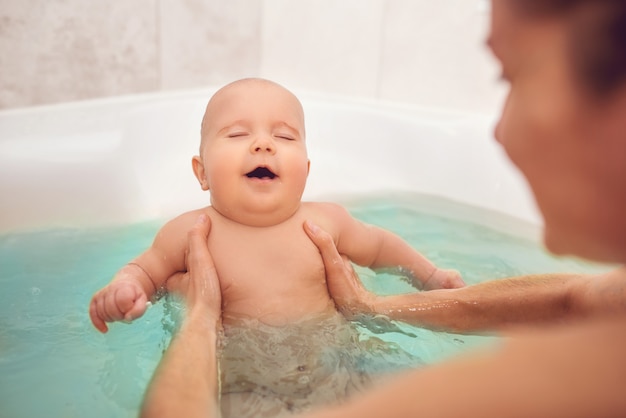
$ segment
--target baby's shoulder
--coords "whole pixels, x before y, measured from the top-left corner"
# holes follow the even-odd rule
[[[351,216],[346,208],[339,204],[331,202],[303,202],[302,207],[303,215],[312,221],[321,222],[340,223],[352,218]]]
[[[347,209],[339,204],[332,202],[302,202],[302,209],[307,212],[318,212],[328,214],[339,214],[348,213]]]
[[[188,244],[188,233],[202,212],[206,214],[207,208],[203,208],[183,213],[168,221],[160,228],[153,241],[152,248],[159,249],[166,254],[180,254],[182,255]]]
[[[169,221],[162,227],[162,231],[174,232],[175,231],[181,234],[186,234],[189,230],[195,223],[200,215],[204,214],[210,217],[211,206],[202,208],[189,211],[181,214],[177,216]]]

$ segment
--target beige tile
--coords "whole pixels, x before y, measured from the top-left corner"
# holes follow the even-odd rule
[[[82,0],[3,0],[0,12],[0,108],[12,107],[148,91],[220,85],[237,78],[259,75],[273,79],[291,88],[420,104],[478,110],[491,108],[501,100],[503,89],[496,84],[497,66],[483,46],[488,20],[487,0],[239,0],[232,1],[204,0],[113,0],[109,2],[90,2]]]
[[[182,88],[221,84],[241,77],[258,75],[261,50],[261,41],[260,37],[262,0],[209,1],[205,0],[192,0],[176,1],[160,0],[161,51],[160,63],[161,73],[161,87],[165,89]]]
[[[158,79],[156,44],[155,0],[115,0],[104,2],[76,0],[3,0],[0,12],[0,107],[14,107],[154,90]]]
[[[449,107],[466,110],[489,111],[497,107],[502,99],[503,87],[497,83],[498,67],[484,45],[489,23],[489,12],[483,0],[387,0],[382,51],[382,76],[380,97],[386,100],[399,101],[422,105]]]
[[[379,59],[382,15],[384,0],[298,0],[266,0],[264,9],[263,30],[263,47],[261,73],[266,77],[273,79],[288,86],[343,95],[371,96],[375,94],[379,69]]]

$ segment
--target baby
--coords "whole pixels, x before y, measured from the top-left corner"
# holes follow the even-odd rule
[[[209,217],[212,224],[208,244],[220,280],[224,326],[254,319],[268,327],[310,322],[310,318],[324,318],[337,313],[326,286],[324,266],[318,250],[303,230],[304,221],[310,220],[333,235],[338,251],[357,264],[373,268],[397,268],[410,276],[416,286],[427,289],[460,287],[464,285],[457,271],[439,269],[395,234],[374,226],[363,224],[336,203],[301,202],[310,166],[307,155],[303,109],[298,99],[290,92],[276,83],[261,79],[243,79],[227,85],[215,93],[208,103],[201,127],[200,155],[192,158],[193,170],[203,190],[210,190],[210,206],[185,213],[166,223],[158,233],[151,247],[119,271],[110,283],[93,296],[90,307],[90,317],[95,327],[102,332],[107,332],[106,322],[135,319],[144,313],[147,301],[162,287],[170,276],[186,270],[185,263],[188,231],[202,212]],[[308,370],[308,366],[298,365],[297,370]]]
[[[309,219],[332,234],[339,251],[357,264],[373,268],[398,268],[413,278],[416,286],[427,289],[460,287],[464,285],[457,271],[439,269],[395,234],[374,226],[362,224],[336,203],[301,202],[310,164],[307,157],[303,109],[298,99],[282,86],[264,79],[243,79],[227,85],[214,94],[207,106],[201,128],[200,155],[192,157],[193,170],[203,190],[210,190],[211,206],[184,213],[163,226],[149,249],[119,271],[109,284],[94,295],[90,308],[91,321],[100,332],[107,332],[106,322],[135,319],[144,313],[148,299],[175,273],[184,271],[188,232],[200,213],[208,214],[212,224],[209,245],[221,283],[224,321],[236,318],[256,318],[269,325],[291,323],[334,308],[325,283],[325,272],[319,252],[304,232],[303,223]]]

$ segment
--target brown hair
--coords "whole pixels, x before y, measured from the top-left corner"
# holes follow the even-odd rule
[[[606,95],[626,81],[626,0],[511,0],[516,8],[525,15],[532,18],[549,17],[564,17],[570,20],[570,54],[573,66],[585,86],[589,87],[592,92],[601,95]]]

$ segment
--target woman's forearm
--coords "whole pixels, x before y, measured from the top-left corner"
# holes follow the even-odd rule
[[[573,296],[585,281],[590,280],[588,276],[565,274],[544,274],[494,280],[458,289],[438,290],[391,296],[377,297],[371,306],[375,313],[386,315],[393,319],[428,328],[454,332],[466,333],[501,330],[514,325],[534,325],[549,321],[564,320],[581,313],[577,306],[573,306]]]
[[[218,399],[218,376],[216,356],[216,348],[219,326],[219,322],[198,308],[189,312],[164,355],[150,383],[145,395],[141,413],[141,417],[159,418],[172,417],[201,418],[219,417]]]
[[[623,416],[626,409],[626,399],[623,395],[623,388],[626,383],[626,366],[622,358],[626,349],[625,316],[621,315],[614,318],[606,317],[560,326],[539,327],[518,333],[515,338],[503,340],[501,344],[466,353],[455,358],[398,376],[382,385],[339,405],[307,414],[305,418],[401,418],[418,416],[429,417],[545,417],[596,417]]]

